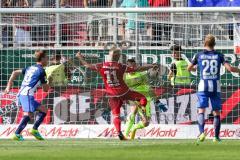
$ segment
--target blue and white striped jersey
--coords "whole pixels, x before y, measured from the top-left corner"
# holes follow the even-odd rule
[[[220,69],[222,64],[226,63],[225,59],[223,54],[219,53],[214,50],[210,51],[204,50],[204,51],[197,53],[193,58],[191,63],[194,65],[198,65],[200,72],[200,81],[198,87],[198,91],[201,92],[219,92],[221,91],[220,80]]]
[[[28,95],[33,96],[36,90],[39,85],[47,83],[46,79],[46,75],[45,71],[41,65],[37,64],[23,69],[22,72],[22,73],[24,76],[24,78],[22,82],[21,87],[18,94],[21,95]]]

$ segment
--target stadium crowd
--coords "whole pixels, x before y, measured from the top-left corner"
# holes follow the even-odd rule
[[[2,14],[0,17],[2,24],[0,27],[0,34],[2,38],[0,41],[3,47],[32,46],[52,46],[56,45],[67,46],[100,46],[112,41],[117,34],[117,41],[128,41],[135,42],[136,37],[136,33],[138,33],[139,40],[144,45],[159,46],[169,44],[171,39],[173,27],[170,23],[170,14],[159,14],[151,15],[150,21],[138,21],[138,32],[136,32],[137,27],[134,19],[135,15],[134,13],[127,13],[123,19],[118,17],[117,21],[114,25],[114,18],[113,18],[107,14],[102,15],[98,14],[85,15],[83,14],[77,16],[82,18],[70,17],[65,14],[60,14],[60,21],[57,23],[57,16],[52,14],[47,14],[39,16],[28,14],[16,14],[12,15]],[[187,6],[190,0],[109,0],[31,0],[1,0],[1,8],[13,8],[17,7],[22,8],[42,7],[49,8],[99,8],[120,7],[129,8],[136,7],[170,7]],[[229,26],[229,39],[233,40],[233,27]],[[55,27],[59,26],[59,30]]]
[[[14,46],[35,46],[54,45],[56,38],[56,26],[54,23],[42,25],[30,24],[31,15],[27,14],[17,14],[12,16],[11,14],[12,20],[8,20],[13,23],[4,22],[5,18],[4,15],[1,16],[3,24],[0,29],[2,30],[2,43],[5,47]],[[101,42],[111,41],[113,38],[113,34],[109,28],[113,28],[113,20],[107,17],[99,18],[93,16],[89,17],[85,22],[60,23],[60,31],[59,35],[62,46],[87,45],[101,45]],[[136,7],[134,6],[143,7],[167,7],[171,5],[171,0],[141,0],[137,1],[133,0],[60,0],[56,4],[56,0],[3,0],[1,4],[1,8],[13,8],[17,7],[22,8],[42,7],[49,8],[55,7],[70,8],[90,8],[125,7]],[[153,40],[158,41],[164,38],[161,37],[168,37],[165,39],[170,39],[170,26],[166,24],[156,24],[146,25],[144,24],[140,26],[140,38],[147,40]],[[119,40],[133,40],[135,36],[135,24],[133,21],[119,20],[118,25],[118,36]],[[129,18],[133,17],[133,14],[128,14]]]

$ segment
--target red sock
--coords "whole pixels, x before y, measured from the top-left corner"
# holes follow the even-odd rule
[[[115,127],[118,133],[122,132],[121,131],[121,121],[119,116],[116,116],[113,121]]]

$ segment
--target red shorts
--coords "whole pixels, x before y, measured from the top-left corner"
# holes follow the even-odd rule
[[[125,94],[123,96],[117,97],[110,97],[109,100],[109,104],[111,108],[112,114],[115,115],[119,115],[120,113],[120,109],[124,102],[125,101],[138,101],[142,106],[146,106],[147,102],[147,100],[145,96],[137,92],[133,91],[129,90],[131,91],[129,91]]]

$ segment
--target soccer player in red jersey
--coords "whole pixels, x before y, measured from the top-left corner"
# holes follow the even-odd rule
[[[81,64],[90,69],[99,72],[103,79],[106,91],[109,97],[109,104],[111,108],[112,113],[114,117],[113,123],[118,133],[118,136],[120,140],[127,140],[127,138],[122,134],[121,130],[120,109],[125,100],[126,101],[130,100],[132,101],[136,101],[136,104],[144,111],[145,111],[145,107],[147,103],[147,100],[144,95],[141,94],[137,92],[130,90],[124,81],[124,73],[134,72],[139,71],[144,71],[157,66],[155,65],[140,66],[134,69],[127,66],[118,62],[120,58],[121,54],[121,50],[117,49],[114,49],[109,51],[109,60],[106,62],[95,64],[90,64],[84,60],[84,58],[79,51],[76,55],[76,57],[80,60]],[[143,118],[143,122],[147,123],[147,120]]]

